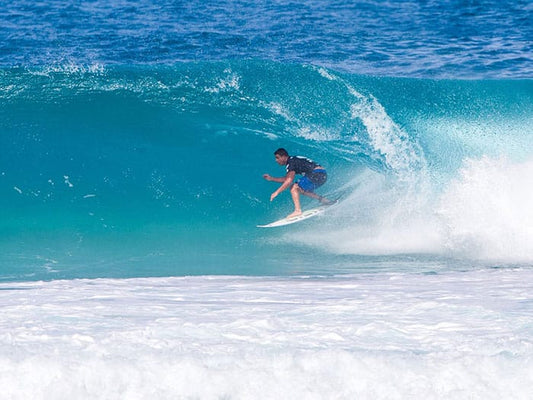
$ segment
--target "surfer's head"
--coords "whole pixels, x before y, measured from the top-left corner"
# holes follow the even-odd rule
[[[276,161],[279,165],[286,165],[288,160],[289,156],[288,152],[283,148],[278,148],[274,153]]]

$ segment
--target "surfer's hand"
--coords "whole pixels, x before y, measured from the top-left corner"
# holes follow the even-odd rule
[[[278,194],[280,194],[276,191],[277,192],[273,192],[270,197],[270,201],[273,201],[275,197],[277,197]]]
[[[265,180],[270,181],[271,181],[271,176],[268,174],[264,174],[263,177]]]

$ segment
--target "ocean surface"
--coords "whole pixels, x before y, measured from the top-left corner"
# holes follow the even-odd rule
[[[0,6],[0,380],[3,399],[529,399],[533,390],[533,9],[529,1],[205,1],[15,1]],[[315,160],[327,169],[329,180],[317,193],[341,200],[322,215],[284,228],[256,228],[292,212],[290,193],[284,192],[271,203],[270,195],[280,184],[265,181],[261,175],[284,176],[284,168],[275,163],[273,152],[280,147]],[[303,208],[313,207],[317,201],[303,198]]]

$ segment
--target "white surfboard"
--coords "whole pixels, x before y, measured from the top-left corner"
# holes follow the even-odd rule
[[[323,213],[326,209],[335,204],[336,202],[326,205],[321,205],[321,206],[304,211],[299,215],[294,217],[288,218],[287,217],[265,225],[257,225],[257,227],[262,228],[270,228],[283,226],[299,222]]]

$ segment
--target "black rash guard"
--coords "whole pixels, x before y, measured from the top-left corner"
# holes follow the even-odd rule
[[[297,174],[303,175],[303,177],[297,181],[298,185],[305,191],[312,191],[325,183],[327,179],[327,172],[315,162],[305,157],[294,156],[290,156],[286,166],[287,172],[293,171]]]
[[[301,175],[305,175],[312,174],[314,169],[319,165],[313,161],[307,158],[298,156],[290,156],[287,161],[286,168],[287,172],[293,171],[297,174]]]

